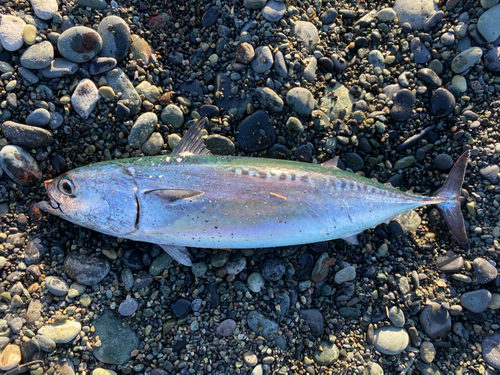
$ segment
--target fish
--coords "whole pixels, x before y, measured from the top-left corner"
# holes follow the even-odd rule
[[[187,131],[171,154],[100,162],[75,169],[44,182],[49,200],[38,203],[40,209],[76,224],[107,235],[157,244],[183,265],[191,266],[193,260],[187,247],[227,249],[264,248],[305,244],[340,239],[359,245],[358,234],[410,210],[427,205],[436,205],[459,245],[468,249],[468,242],[460,203],[461,189],[471,151],[463,153],[453,167],[441,188],[432,197],[406,193],[395,188],[338,168],[335,158],[323,164],[316,164],[265,158],[212,155],[204,144],[203,133],[208,119],[202,118]]]

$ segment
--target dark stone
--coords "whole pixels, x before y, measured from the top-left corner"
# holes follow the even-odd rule
[[[270,158],[281,159],[289,159],[290,155],[290,150],[288,150],[288,148],[281,144],[274,144],[268,151],[268,155]]]
[[[338,13],[335,9],[331,8],[326,10],[320,15],[320,19],[323,24],[326,25],[332,24],[334,22],[338,15]]]
[[[264,110],[259,110],[242,120],[238,126],[238,131],[237,140],[242,151],[249,153],[266,149],[273,145],[275,140],[275,134],[271,119]]]
[[[434,339],[446,337],[451,330],[451,318],[447,310],[437,303],[433,302],[425,307],[420,314],[420,322],[425,333],[432,339]]]
[[[333,62],[330,58],[326,57],[322,57],[318,59],[318,64],[322,69],[323,70],[327,72],[330,72],[334,70],[334,66]]]
[[[216,100],[215,103],[221,111],[223,113],[227,113],[228,110],[235,109],[237,110],[236,117],[238,118],[243,115],[247,112],[247,106],[252,100],[251,95],[247,95],[245,99],[239,98],[231,93],[231,80],[222,73],[217,73],[215,81],[215,90],[223,93],[223,96],[216,96]]]
[[[427,85],[433,87],[438,87],[442,85],[442,82],[438,75],[434,72],[434,70],[427,68],[423,68],[419,70],[418,69],[417,76],[418,78]]]
[[[361,312],[359,309],[351,307],[341,307],[339,310],[339,314],[345,318],[348,319],[359,319],[361,316]]]
[[[431,125],[420,132],[412,136],[405,141],[401,144],[397,146],[396,145],[395,151],[400,152],[412,147],[416,144],[427,135],[427,134],[435,129],[436,125]]]
[[[312,255],[307,253],[301,256],[298,261],[298,269],[296,272],[295,277],[300,281],[307,280],[311,278],[312,268],[313,270],[314,264],[314,259]]]
[[[391,220],[388,226],[391,233],[396,236],[400,236],[404,234],[403,230],[399,222],[393,220]]]
[[[207,104],[202,106],[201,105],[199,112],[201,116],[215,117],[219,116],[220,112],[218,107],[214,105]]]
[[[337,72],[341,72],[346,69],[348,64],[346,60],[341,56],[337,54],[332,54],[331,57],[331,59]]]
[[[31,340],[23,342],[20,347],[21,352],[22,362],[25,363],[35,360],[38,360],[42,359],[41,350],[40,346],[37,341],[37,340],[33,338]]]
[[[176,317],[181,318],[183,318],[187,316],[191,310],[191,302],[185,299],[181,298],[171,305],[172,310]]]
[[[40,263],[41,260],[46,250],[42,242],[42,237],[34,237],[29,241],[25,252],[24,261],[26,265],[36,264]]]
[[[364,167],[364,162],[362,158],[356,153],[346,153],[344,156],[345,160],[345,164],[347,168],[350,168],[353,172],[357,172],[363,169]]]
[[[122,120],[125,120],[129,118],[130,116],[130,109],[122,103],[120,102],[119,101],[116,105],[116,109],[115,113],[116,117]]]
[[[317,309],[307,309],[299,311],[299,314],[304,321],[304,322],[309,328],[310,333],[315,336],[319,336],[323,333],[324,327],[324,319],[322,313]]]
[[[106,277],[110,270],[110,264],[106,260],[94,257],[87,257],[87,256],[76,252],[72,252],[67,257],[64,263],[63,268],[69,277],[83,285],[90,286],[97,284]]]
[[[410,117],[415,102],[415,98],[413,94],[410,90],[406,89],[402,89],[395,96],[393,105],[390,112],[391,118],[395,121],[404,121]]]
[[[262,267],[261,272],[264,279],[268,281],[277,281],[281,279],[285,273],[286,269],[286,265],[281,259],[273,258],[274,259],[269,259],[265,261]]]
[[[431,53],[420,39],[420,38],[416,37],[411,40],[410,45],[411,51],[413,54],[413,58],[415,63],[419,64],[423,64],[429,62],[431,59]]]
[[[446,273],[455,273],[460,271],[464,265],[464,261],[463,257],[453,251],[449,250],[445,254],[438,256],[437,260],[436,265],[439,271]]]
[[[211,308],[213,309],[217,308],[220,304],[220,295],[218,291],[216,286],[214,284],[210,283],[207,287],[207,291],[211,294],[211,301],[210,299]]]
[[[219,9],[218,7],[214,5],[215,6],[210,7],[204,14],[202,18],[202,23],[203,27],[209,27],[215,24],[217,21],[219,13]]]
[[[300,145],[296,150],[294,154],[294,157],[299,161],[310,162],[312,159],[312,152],[311,148],[306,145]]]
[[[443,153],[438,155],[434,158],[433,162],[437,169],[444,171],[449,170],[454,164],[454,162],[450,155],[446,154]]]
[[[452,112],[455,106],[456,101],[454,96],[447,90],[443,88],[438,88],[433,94],[430,101],[430,111],[431,115],[433,115],[437,117],[441,117],[446,116]]]
[[[133,272],[138,272],[144,268],[144,265],[142,261],[142,254],[143,254],[140,250],[134,249],[128,249],[130,250],[126,250],[123,254],[122,260],[125,266],[131,270]]]

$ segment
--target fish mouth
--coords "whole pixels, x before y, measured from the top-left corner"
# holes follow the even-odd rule
[[[64,213],[60,205],[55,199],[51,198],[50,199],[49,201],[42,201],[37,204],[38,208],[49,213],[55,214],[59,216],[64,215]]]

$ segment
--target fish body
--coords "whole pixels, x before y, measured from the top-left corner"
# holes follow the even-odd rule
[[[51,201],[39,203],[41,208],[72,222],[100,232],[133,240],[160,244],[175,257],[176,247],[230,248],[259,248],[303,244],[342,238],[357,243],[356,235],[366,229],[373,227],[411,209],[430,204],[437,204],[447,216],[456,218],[449,225],[455,235],[460,231],[452,229],[464,224],[458,203],[458,197],[468,156],[463,156],[459,167],[455,167],[443,189],[437,196],[430,197],[408,194],[366,178],[329,166],[270,159],[208,155],[202,152],[195,155],[181,152],[165,156],[145,157],[98,163],[73,170],[45,184]],[[464,234],[458,234],[463,245]]]

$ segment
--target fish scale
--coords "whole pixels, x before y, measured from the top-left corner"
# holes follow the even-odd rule
[[[280,160],[211,155],[205,147],[201,135],[205,120],[201,120],[182,138],[172,155],[136,158],[98,163],[74,170],[45,183],[51,201],[39,203],[40,208],[75,223],[100,232],[133,240],[158,244],[182,264],[191,265],[191,260],[186,247],[218,248],[250,248],[273,247],[311,243],[341,238],[357,244],[357,234],[393,218],[406,211],[433,203],[439,207],[448,226],[461,245],[467,247],[467,242],[459,198],[469,153],[462,155],[451,171],[448,178],[436,196],[428,197],[406,193],[364,177],[338,169],[330,162],[320,165]]]

